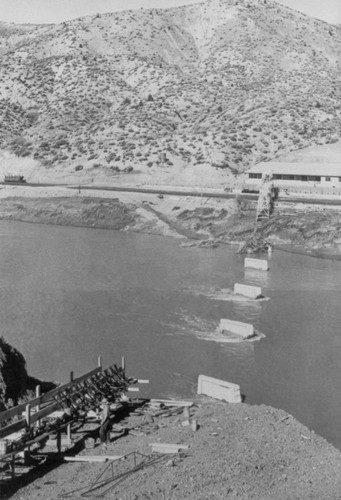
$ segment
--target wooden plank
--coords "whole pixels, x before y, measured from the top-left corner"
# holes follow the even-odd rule
[[[153,453],[168,454],[175,454],[179,453],[180,450],[179,449],[163,447],[157,448],[152,447],[152,451]]]
[[[8,436],[13,433],[25,428],[26,426],[26,419],[22,419],[15,422],[0,429],[0,438],[3,438]]]
[[[72,457],[68,456],[64,456],[64,460],[70,462],[106,462],[107,460],[104,456],[84,457],[76,457],[78,456]]]
[[[160,403],[168,407],[170,406],[189,407],[193,406],[194,403],[190,401],[179,401],[173,400],[155,399],[151,399],[150,402],[153,403]]]
[[[26,409],[27,404],[30,404],[31,408],[32,408],[40,404],[41,401],[41,397],[37,397],[39,398],[35,398],[27,403],[27,402],[16,406],[10,409],[0,412],[0,423],[10,419],[14,417],[15,416],[19,415],[21,416],[22,414]]]
[[[189,445],[182,444],[166,443],[149,443],[149,447],[150,446],[154,448],[167,448],[171,449],[171,448],[175,449],[179,449],[188,450],[189,446]]]
[[[26,402],[25,404],[19,405],[15,407],[1,412],[0,415],[0,423],[10,419],[19,414],[21,415],[25,409],[26,405]]]
[[[49,415],[55,411],[59,406],[60,405],[56,402],[52,404],[39,411],[31,415],[31,424],[32,424],[38,420],[39,420]]]
[[[120,460],[124,458],[124,456],[114,456],[102,455],[98,456],[92,455],[94,456],[72,456],[74,457],[68,456],[64,456],[64,460],[70,462],[98,462],[115,461]]]

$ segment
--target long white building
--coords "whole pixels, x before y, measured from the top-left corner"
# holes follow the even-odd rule
[[[339,163],[332,163],[284,162],[262,162],[250,168],[247,172],[248,177],[245,183],[245,188],[257,190],[266,175],[270,176],[274,185],[287,190],[297,192],[309,192],[332,193],[341,191],[341,158]]]

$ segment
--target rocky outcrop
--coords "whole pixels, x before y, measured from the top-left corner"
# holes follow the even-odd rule
[[[16,349],[6,342],[2,336],[0,339],[0,406],[4,408],[9,399],[11,399],[15,402],[25,393],[28,383],[28,376],[26,368],[26,362],[23,355]]]

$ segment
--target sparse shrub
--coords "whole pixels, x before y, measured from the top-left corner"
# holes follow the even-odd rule
[[[83,170],[84,166],[83,168],[83,165],[78,165],[75,167],[75,171],[79,171]]]

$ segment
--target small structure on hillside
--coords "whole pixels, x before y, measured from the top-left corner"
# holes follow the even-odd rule
[[[4,180],[5,183],[10,183],[15,184],[20,183],[18,184],[25,183],[26,183],[26,181],[23,175],[19,175],[13,174],[15,175],[5,175]]]

